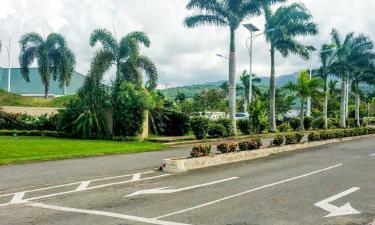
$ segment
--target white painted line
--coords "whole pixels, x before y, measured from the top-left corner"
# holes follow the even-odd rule
[[[350,189],[340,193],[336,195],[324,200],[317,203],[314,205],[325,210],[329,212],[330,214],[324,217],[332,217],[348,215],[361,214],[358,210],[355,209],[348,203],[341,207],[338,207],[334,205],[330,204],[330,202],[332,202],[336,200],[351,194],[361,189],[358,187],[354,187]]]
[[[20,191],[21,192],[25,192],[26,193],[42,191],[47,190],[63,187],[71,186],[80,184],[85,181],[80,181],[78,182],[77,182],[65,184],[43,188],[30,190]],[[134,174],[126,174],[128,175],[123,175],[108,177],[89,180],[91,182],[97,181],[101,181],[113,179],[119,178],[126,177],[134,176]],[[11,193],[0,195],[0,197],[4,197],[14,195],[18,193],[20,192],[16,192],[15,193]],[[153,173],[156,171],[148,171],[146,172],[140,174],[146,174]]]
[[[168,217],[186,212],[200,208],[207,206],[224,201],[243,195],[253,192],[263,189],[275,186],[281,184],[293,181],[299,179],[303,178],[319,173],[333,169],[343,165],[344,164],[337,164],[337,165],[326,168],[309,173],[299,176],[284,180],[280,181],[270,184],[259,187],[246,191],[236,194],[226,197],[209,202],[192,207],[167,214],[153,218],[156,219],[160,219],[166,217]]]
[[[48,205],[39,203],[32,203],[30,204],[26,204],[29,206],[60,211],[78,213],[93,215],[104,216],[108,217],[124,219],[133,221],[142,222],[147,224],[168,225],[188,225],[186,224],[174,222],[164,221],[150,218],[146,218],[128,215],[114,213],[101,211],[89,210],[80,209],[64,207]]]
[[[76,191],[81,191],[87,189],[87,188],[91,182],[92,181],[86,181],[82,182],[77,188]]]
[[[132,178],[132,181],[136,181],[140,180],[141,176],[141,174],[139,173],[135,174],[134,174]]]
[[[25,203],[25,200],[24,202],[23,198],[25,194],[25,192],[18,192],[20,193],[16,193],[10,202],[12,204],[18,204]]]
[[[143,190],[135,192],[125,197],[130,197],[138,195],[151,194],[168,194],[185,191],[198,188],[209,186],[221,183],[226,182],[240,178],[238,177],[231,177],[233,178],[224,179],[211,182],[203,184],[191,186],[183,188],[177,189],[168,189],[168,187],[159,188],[146,190]]]
[[[375,154],[371,154],[371,156],[375,156]]]

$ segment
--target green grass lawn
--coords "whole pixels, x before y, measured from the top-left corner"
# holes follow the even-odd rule
[[[147,142],[124,142],[126,143],[119,142],[91,140],[82,140],[64,139],[45,137],[0,137],[0,165],[29,162],[27,161],[40,161],[64,159],[93,156],[115,154],[121,154],[141,152],[161,150],[164,146],[162,144]]]

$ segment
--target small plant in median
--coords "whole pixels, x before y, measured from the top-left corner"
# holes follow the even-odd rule
[[[311,141],[309,142],[314,141],[319,141],[320,139],[320,134],[315,132],[313,132],[309,134],[308,137],[308,141]]]
[[[212,146],[210,145],[197,145],[199,146],[194,146],[190,154],[191,156],[191,157],[195,158],[199,157],[206,156],[210,155],[211,153]]]
[[[222,153],[225,153],[236,152],[237,148],[237,143],[230,142],[226,142],[226,143],[219,144],[217,147],[217,150]]]
[[[301,143],[302,139],[303,139],[304,135],[303,133],[291,133],[293,134],[289,134],[285,136],[285,144],[288,145]]]
[[[272,141],[271,142],[271,146],[279,146],[283,145],[285,141],[285,137],[282,135],[276,135]]]
[[[262,142],[260,138],[251,138],[250,140],[243,142],[239,143],[239,149],[240,151],[244,151],[260,149],[262,146]]]

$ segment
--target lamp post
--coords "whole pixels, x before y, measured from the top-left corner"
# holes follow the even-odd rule
[[[329,48],[331,49],[327,49],[313,54],[310,54],[309,61],[309,77],[311,81],[312,78],[312,56],[320,55],[321,54],[335,50],[335,48]],[[311,112],[312,104],[311,97],[308,97],[307,104],[307,110],[306,114],[309,118],[310,117],[312,113]]]
[[[269,29],[261,33],[257,34],[255,33],[259,31],[260,31],[256,26],[250,23],[248,24],[244,24],[243,26],[250,32],[250,36],[246,41],[246,45],[248,49],[249,53],[249,71],[250,75],[249,80],[249,105],[252,101],[252,86],[253,76],[252,78],[253,72],[253,66],[252,68],[253,60],[253,43],[256,38],[262,35],[273,31],[276,30],[275,28]]]

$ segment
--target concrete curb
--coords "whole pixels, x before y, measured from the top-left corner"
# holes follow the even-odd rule
[[[175,173],[184,172],[191,170],[204,168],[214,166],[243,161],[246,161],[261,158],[280,153],[285,152],[294,151],[308,148],[349,141],[356,140],[363,138],[371,137],[375,137],[375,135],[367,135],[365,136],[361,136],[351,137],[339,139],[335,139],[323,141],[312,142],[308,142],[301,144],[291,145],[287,145],[279,147],[271,147],[263,148],[259,150],[249,151],[245,151],[232,153],[222,154],[217,154],[204,157],[196,158],[183,158],[165,159],[163,166],[163,171],[171,173]]]

